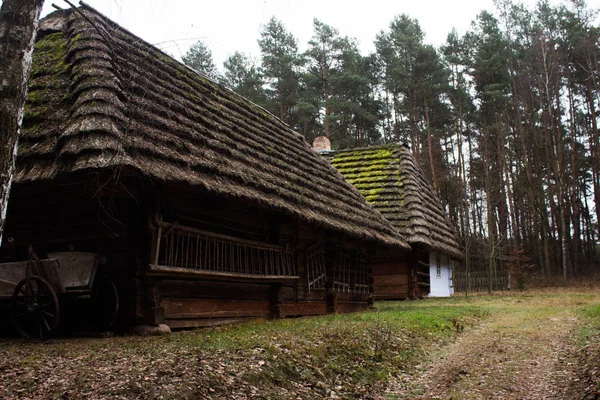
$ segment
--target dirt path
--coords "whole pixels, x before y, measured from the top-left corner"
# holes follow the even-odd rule
[[[574,299],[559,297],[544,296],[507,301],[492,305],[493,310],[487,321],[471,331],[464,333],[459,340],[450,346],[433,351],[428,359],[412,374],[402,377],[387,398],[398,399],[578,399],[574,355],[576,346],[577,334],[581,326],[576,309],[588,304],[585,298]]]

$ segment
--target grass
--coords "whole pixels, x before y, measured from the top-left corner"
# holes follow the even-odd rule
[[[204,397],[218,397],[235,392],[244,393],[242,397],[273,398],[299,397],[304,398],[322,397],[336,391],[342,396],[374,392],[382,388],[390,376],[412,367],[423,355],[431,344],[452,341],[459,332],[457,323],[469,325],[486,315],[479,307],[468,305],[448,308],[443,302],[416,301],[379,303],[373,312],[332,315],[310,318],[257,321],[237,325],[178,332],[164,337],[117,337],[109,340],[87,339],[56,340],[49,343],[30,343],[19,341],[0,342],[0,361],[0,371],[6,372],[0,379],[0,397],[12,398],[6,393],[25,393],[34,398],[45,388],[43,393],[59,393],[62,397],[90,398],[98,395],[131,397],[162,398],[182,399]]]
[[[583,311],[590,321],[599,321],[600,307],[593,304],[596,294],[552,291],[532,293],[525,292],[507,295],[462,297],[398,302],[377,302],[375,311],[292,319],[255,321],[238,325],[177,332],[164,337],[118,337],[110,339],[60,339],[45,343],[31,343],[13,340],[0,341],[0,398],[143,398],[148,399],[239,398],[295,398],[310,399],[336,395],[343,398],[365,397],[384,392],[387,384],[398,374],[413,373],[417,364],[425,358],[432,348],[439,348],[454,341],[458,335],[491,316],[509,312],[519,313],[536,309],[533,317],[542,319],[550,316],[549,310],[562,305]],[[582,337],[582,342],[600,327],[600,322]]]
[[[451,340],[457,333],[457,321],[471,321],[484,315],[477,307],[459,307],[447,308],[441,305],[415,307],[412,302],[379,304],[377,312],[346,314],[309,318],[251,322],[238,326],[213,329],[200,336],[197,332],[184,332],[171,337],[172,344],[205,351],[223,350],[258,355],[257,367],[244,372],[241,379],[252,385],[261,385],[263,393],[270,393],[274,399],[281,388],[292,390],[298,385],[314,388],[323,395],[339,381],[344,391],[355,392],[362,387],[371,387],[382,383],[390,376],[412,365],[422,354],[429,343],[435,340]]]
[[[586,398],[600,398],[600,305],[594,305],[583,308],[582,313],[585,319],[584,325],[579,334],[578,366],[580,375],[587,385]]]
[[[584,345],[594,340],[594,336],[600,337],[600,305],[590,306],[583,309],[582,312],[587,322],[584,327],[580,333],[580,343]]]
[[[591,347],[577,342],[578,334],[584,326],[584,321],[597,321],[600,299],[599,290],[554,288],[523,292],[497,293],[492,296],[484,295],[438,300],[448,307],[476,306],[486,312],[487,318],[476,330],[471,330],[458,344],[439,348],[424,371],[424,375],[412,374],[407,381],[413,383],[402,385],[390,398],[497,398],[597,398],[592,390],[592,397],[584,397],[581,377],[590,374],[592,362],[581,362],[582,358],[599,361],[598,353],[590,353]]]

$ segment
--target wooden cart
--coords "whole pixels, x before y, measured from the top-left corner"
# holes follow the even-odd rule
[[[60,321],[61,303],[66,297],[90,299],[92,317],[98,329],[107,330],[114,324],[118,310],[118,295],[115,285],[106,275],[98,273],[102,260],[97,254],[80,252],[64,252],[48,254],[49,259],[40,259],[30,249],[28,261],[7,263],[0,264],[0,298],[11,301],[12,320],[14,327],[21,336],[31,339],[47,339],[57,330]]]

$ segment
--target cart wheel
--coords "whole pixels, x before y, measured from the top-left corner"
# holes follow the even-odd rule
[[[31,276],[30,278],[21,280],[14,289],[12,297],[12,318],[14,327],[21,336],[28,339],[37,339],[44,340],[50,337],[55,331],[58,326],[60,317],[58,299],[55,292],[49,283],[45,280],[38,276]]]
[[[95,278],[91,296],[94,314],[92,316],[95,325],[98,331],[107,331],[111,329],[116,321],[119,307],[119,296],[115,285],[111,279],[104,275],[100,275]]]

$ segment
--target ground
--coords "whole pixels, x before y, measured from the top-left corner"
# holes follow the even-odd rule
[[[398,379],[388,393],[388,398],[459,399],[571,399],[595,398],[586,379],[586,371],[581,371],[581,333],[586,322],[581,309],[598,304],[599,296],[593,292],[575,294],[567,291],[554,289],[521,296],[499,296],[495,298],[480,298],[479,301],[487,303],[486,307],[492,310],[491,315],[480,325],[465,333],[453,344],[436,349],[424,363],[420,364],[416,370]]]
[[[57,339],[44,343],[30,343],[15,339],[0,339],[0,399],[247,399],[304,399],[327,398],[388,399],[600,399],[600,289],[594,288],[545,290],[445,299],[377,303],[375,312],[273,321],[259,321],[238,326],[179,332],[169,336],[146,338],[124,336],[107,339]]]

